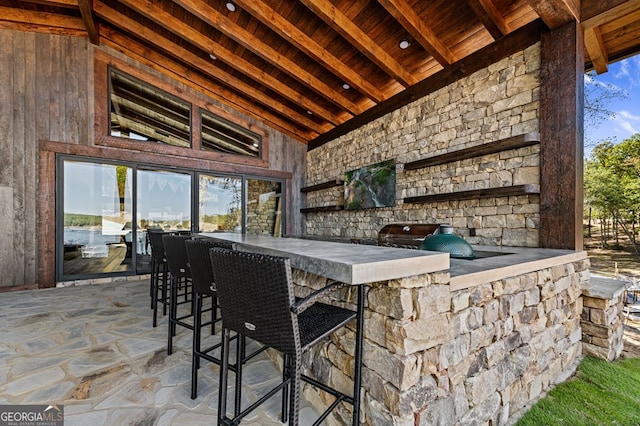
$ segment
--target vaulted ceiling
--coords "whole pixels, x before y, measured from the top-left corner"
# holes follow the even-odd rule
[[[398,106],[397,99],[417,88],[426,89],[425,81],[439,77],[480,52],[497,56],[510,37],[559,27],[573,21],[579,22],[585,33],[585,69],[606,72],[608,64],[640,51],[640,0],[291,0],[54,0],[0,0],[0,27],[86,37],[94,44],[109,46],[197,89],[311,146],[337,136],[352,127]]]

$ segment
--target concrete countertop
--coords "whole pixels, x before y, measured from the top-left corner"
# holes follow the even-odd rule
[[[277,256],[290,257],[293,267],[348,284],[360,284],[394,279],[440,271],[449,269],[449,255],[445,253],[364,245],[348,244],[336,242],[293,238],[277,238],[260,235],[247,235],[232,233],[203,233],[199,236],[235,242],[238,249]]]
[[[479,258],[472,260],[454,259],[450,260],[451,291],[459,290],[477,285],[531,272],[542,269],[586,259],[588,254],[584,251],[516,247],[486,246],[474,245],[473,247]]]
[[[232,233],[201,233],[202,236],[235,242],[238,249],[291,258],[293,267],[335,280],[351,284],[359,284],[400,278],[439,271],[449,270],[451,278],[451,292],[529,272],[586,259],[588,255],[583,251],[514,247],[484,246],[472,246],[479,258],[472,260],[450,258],[448,253],[353,244],[347,244],[340,242],[301,238],[277,238],[260,235],[247,235]]]

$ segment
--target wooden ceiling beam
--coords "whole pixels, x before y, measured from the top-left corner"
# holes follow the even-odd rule
[[[334,56],[323,47],[308,36],[276,11],[264,3],[251,0],[235,0],[236,4],[238,5],[276,33],[300,50],[320,63],[332,73],[355,88],[369,84],[364,78],[347,65]],[[399,72],[404,72],[400,77],[393,73],[389,74],[396,79],[401,79],[407,77],[416,80],[413,76],[396,63],[397,66],[401,68]]]
[[[449,65],[456,62],[457,58],[422,19],[418,16],[414,9],[404,0],[379,0],[380,4],[406,29],[417,42],[443,66]]]
[[[492,0],[467,0],[467,2],[476,15],[487,30],[495,40],[499,39],[510,32],[509,25],[496,7]]]
[[[190,64],[203,73],[224,85],[229,86],[258,103],[275,109],[279,111],[317,133],[321,133],[333,127],[331,126],[318,124],[307,116],[273,99],[262,91],[223,71],[197,55],[178,45],[166,39],[135,21],[101,4],[97,4],[97,14],[109,22],[123,24],[144,39],[148,40],[161,49]]]
[[[608,71],[608,59],[599,27],[591,27],[584,30],[584,37],[585,47],[588,53],[594,68],[599,75]]]
[[[322,0],[301,0],[302,3],[313,12],[335,31],[347,40],[359,50],[370,60],[405,87],[409,87],[418,82],[417,78],[399,63],[373,40],[352,21],[338,9],[329,2]],[[243,3],[255,3],[251,0],[239,0]]]
[[[74,9],[78,9],[78,0],[21,0],[24,2],[39,4],[50,6],[67,8]]]
[[[97,23],[94,16],[93,11],[93,0],[77,0],[78,6],[89,37],[90,42],[95,45],[99,45],[99,36]]]
[[[293,61],[281,54],[269,45],[222,14],[201,0],[173,0],[178,4],[197,17],[235,41],[248,50],[299,82],[311,88],[331,102],[356,115],[362,112],[363,108],[352,102],[331,86],[310,73]],[[385,98],[383,94],[375,87],[360,77],[358,81],[354,81],[355,86],[361,93],[377,102]],[[124,3],[136,3],[132,0],[125,0]]]
[[[640,1],[636,0],[630,0],[626,2],[582,22],[581,24],[584,29],[592,28],[620,20],[619,25],[623,26],[636,21],[640,19]]]
[[[80,29],[86,36],[86,31],[83,20],[78,17],[22,9],[0,6],[0,20],[37,26],[65,29],[76,32]]]
[[[345,121],[344,117],[340,117],[301,94],[293,90],[287,85],[278,80],[246,60],[220,45],[213,42],[209,38],[166,13],[162,13],[153,8],[154,12],[160,14],[166,28],[198,47],[208,54],[213,54],[219,60],[223,62],[285,98],[307,109],[317,116],[335,125]],[[143,31],[147,34],[151,42],[160,45],[166,40],[155,33],[136,23],[137,32]],[[97,13],[99,7],[100,14],[106,14],[110,8],[99,2],[95,5]],[[115,26],[119,25],[118,21],[110,21]],[[209,67],[216,68],[210,62]],[[224,75],[232,77],[228,74]]]
[[[196,90],[209,97],[229,106],[270,126],[279,131],[305,143],[318,135],[318,133],[294,125],[289,121],[285,120],[279,115],[274,114],[251,101],[239,96],[225,87],[214,83],[204,77],[194,74],[192,70],[183,65],[169,59],[154,49],[150,49],[110,28],[100,25],[100,32],[104,44],[161,73]]]
[[[580,9],[579,4],[580,0],[528,0],[530,5],[548,27],[552,30],[559,28],[572,21],[580,22]]]

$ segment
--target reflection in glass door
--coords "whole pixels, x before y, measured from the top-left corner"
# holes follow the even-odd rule
[[[253,234],[266,235],[278,237],[282,236],[282,183],[278,181],[273,181],[253,179],[247,179],[246,234]]]
[[[167,231],[180,231],[189,232],[191,228],[191,174],[172,172],[158,170],[137,170],[137,202],[136,206],[137,244],[137,273],[150,270],[150,259],[151,249],[147,234],[149,228]]]
[[[63,161],[63,225],[62,276],[87,276],[104,273],[127,272],[132,270],[131,253],[131,245],[126,242],[131,235],[132,201],[132,168],[126,166],[109,164],[100,164],[78,161]]]
[[[199,191],[198,208],[199,232],[242,232],[242,182],[240,178],[228,177],[220,177],[200,175],[199,180]]]

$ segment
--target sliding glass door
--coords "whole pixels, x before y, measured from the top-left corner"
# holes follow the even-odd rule
[[[197,170],[171,170],[133,163],[104,162],[97,159],[85,159],[66,156],[60,158],[58,164],[58,194],[56,216],[57,277],[59,281],[117,275],[128,275],[149,273],[151,264],[151,249],[148,237],[148,229],[183,232],[231,232],[281,236],[283,227],[283,180],[270,180],[244,176],[217,175]]]
[[[131,238],[131,221],[133,216],[132,195],[133,168],[122,165],[105,164],[77,161],[64,161],[62,228],[62,268],[62,276],[84,276],[107,273],[119,273],[132,271],[131,250],[126,241]]]

